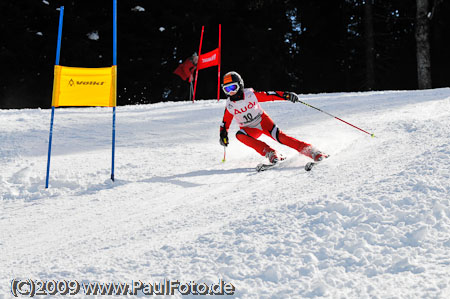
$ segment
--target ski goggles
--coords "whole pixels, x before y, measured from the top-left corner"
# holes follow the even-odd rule
[[[224,85],[223,86],[222,88],[225,94],[229,95],[230,93],[235,91],[236,93],[239,89],[239,84],[237,83],[232,83]]]

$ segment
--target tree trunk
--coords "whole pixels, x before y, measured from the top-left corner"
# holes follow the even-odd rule
[[[419,89],[426,89],[432,87],[431,74],[430,44],[429,39],[429,30],[430,24],[428,16],[428,0],[416,0],[417,5],[416,16],[416,28],[415,32],[416,44],[417,66],[418,81],[418,85]]]
[[[364,24],[365,35],[366,69],[366,86],[367,90],[375,90],[375,61],[374,63],[375,55],[374,35],[373,14],[373,5],[372,0],[366,0],[364,10],[365,19]]]

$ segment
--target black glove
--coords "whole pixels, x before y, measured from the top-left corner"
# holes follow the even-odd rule
[[[284,92],[283,97],[284,98],[289,101],[293,102],[294,103],[299,101],[299,99],[298,95],[292,92]]]
[[[221,145],[226,147],[229,144],[228,133],[226,129],[221,129],[220,132],[220,143]]]

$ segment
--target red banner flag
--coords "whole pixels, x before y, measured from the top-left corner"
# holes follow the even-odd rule
[[[198,70],[203,69],[214,66],[219,65],[219,54],[220,56],[219,48],[216,49],[207,53],[201,54],[199,57],[197,68]]]

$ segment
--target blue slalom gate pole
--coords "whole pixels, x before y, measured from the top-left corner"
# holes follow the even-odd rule
[[[115,129],[116,107],[113,107],[113,115],[112,132],[112,163],[111,176],[111,180],[114,181],[114,169],[115,145]]]
[[[60,58],[61,42],[62,36],[63,20],[64,10],[64,6],[61,6],[60,9],[60,16],[59,20],[58,37],[57,46],[56,59],[55,64],[58,65],[60,64]]]
[[[53,131],[54,115],[55,108],[52,104],[51,120],[50,125],[49,139],[48,156],[47,167],[46,180],[46,184],[45,188],[48,188],[49,182],[50,165],[52,140]],[[64,13],[64,6],[60,6],[60,16],[59,21],[58,36],[57,47],[55,65],[59,65],[60,61],[61,40],[62,38],[63,17]]]
[[[113,65],[117,66],[117,0],[113,0]],[[115,130],[116,110],[116,106],[114,106],[113,109],[112,130],[112,155],[111,176],[111,180],[114,181],[114,171],[115,149]],[[117,97],[117,85],[116,87],[116,99]]]
[[[117,0],[113,0],[113,65],[117,65]]]
[[[46,180],[46,184],[45,188],[48,188],[49,182],[50,163],[51,156],[51,152],[52,138],[53,130],[54,114],[55,108],[56,107],[52,106],[51,119],[50,128],[49,139],[48,156],[47,167]]]

